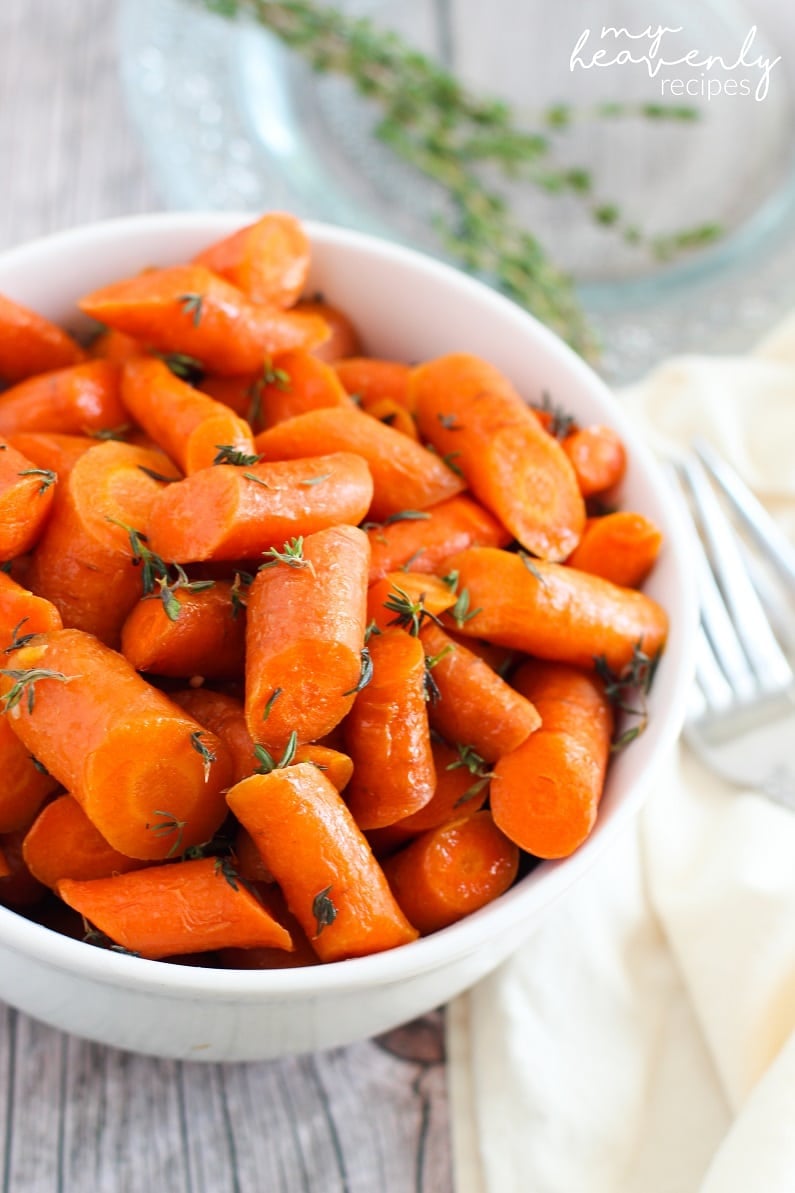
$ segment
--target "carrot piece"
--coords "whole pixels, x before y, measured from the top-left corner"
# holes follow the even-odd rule
[[[262,423],[257,421],[257,413],[259,406],[258,394],[262,384],[263,371],[242,376],[222,376],[211,374],[204,376],[196,386],[201,392],[230,408],[234,413],[250,422],[253,428],[261,431]]]
[[[74,797],[109,844],[131,857],[158,860],[210,839],[226,815],[222,791],[231,779],[232,765],[223,743],[141,678],[124,658],[81,630],[63,629],[38,636],[14,653],[13,670],[0,671],[0,692],[12,727],[26,747]]]
[[[55,492],[56,473],[39,468],[0,436],[0,562],[7,561],[30,550],[40,537],[49,514]]]
[[[170,698],[182,708],[201,725],[208,729],[224,743],[232,760],[233,768],[233,782],[238,782],[252,773],[258,764],[254,751],[254,742],[248,730],[243,703],[228,694],[216,692],[204,687],[179,690],[170,694]]]
[[[585,509],[573,468],[558,442],[544,431],[536,417],[503,374],[479,357],[461,353],[441,357],[418,367],[412,374],[410,389],[421,434],[431,442],[442,456],[456,452],[455,461],[476,497],[497,516],[526,549],[547,560],[561,560],[570,554],[580,537],[585,519]]]
[[[258,372],[265,356],[296,347],[311,347],[321,343],[329,333],[325,323],[318,315],[255,305],[239,290],[201,265],[183,265],[147,272],[106,286],[85,297],[79,304],[82,310],[102,322],[140,340],[157,351],[183,354],[196,358],[211,372],[233,375]]]
[[[480,759],[464,749],[454,748],[443,741],[433,740],[432,749],[436,774],[436,787],[432,799],[421,809],[391,826],[409,836],[438,827],[452,819],[472,815],[482,807],[489,795],[490,772]]]
[[[22,856],[22,844],[26,829],[22,829],[0,836],[0,850],[3,855],[8,873],[0,879],[0,905],[25,911],[39,903],[47,893],[47,888],[37,881],[30,872]]]
[[[9,833],[29,825],[46,798],[58,789],[60,783],[38,765],[26,747],[15,734],[7,716],[0,716],[0,772],[2,779],[0,786],[0,833]]]
[[[405,566],[415,572],[444,573],[447,558],[471,546],[506,546],[511,540],[511,535],[491,514],[466,494],[459,494],[424,511],[405,511],[405,516],[366,528],[371,546],[370,583]]]
[[[229,581],[215,581],[211,586],[192,592],[192,586],[170,588],[167,605],[155,594],[138,602],[128,616],[121,630],[121,652],[137,670],[178,678],[189,678],[196,675],[211,679],[234,679],[242,676],[245,656],[245,615],[232,602],[233,584]]]
[[[358,397],[365,405],[384,398],[389,398],[409,410],[409,383],[411,367],[401,362],[359,356],[340,359],[334,362],[333,367],[343,386],[349,395]]]
[[[54,890],[61,879],[68,878],[81,880],[108,877],[115,873],[124,873],[144,866],[144,862],[126,856],[108,844],[86,815],[78,802],[68,794],[63,794],[45,806],[26,833],[23,843],[23,856],[28,869],[39,882]]]
[[[330,333],[328,339],[310,349],[325,362],[332,363],[342,357],[351,356],[361,351],[361,340],[358,332],[349,316],[339,308],[319,299],[298,301],[294,309],[305,316],[323,320]]]
[[[290,912],[283,894],[277,884],[271,880],[267,886],[257,885],[257,895],[270,914],[290,933],[294,947],[292,951],[274,948],[226,949],[221,950],[219,960],[224,968],[256,970],[294,968],[319,965],[319,959],[296,917]],[[256,854],[256,848],[249,834],[241,829],[241,833],[250,843],[250,847]],[[242,877],[246,877],[238,856],[238,870]]]
[[[382,871],[338,791],[315,766],[305,763],[246,778],[226,794],[231,810],[252,836],[268,869],[274,874],[292,911],[322,961],[330,962],[386,950],[413,940],[417,933],[395,903]]]
[[[4,651],[11,645],[15,630],[21,635],[35,634],[54,629],[62,629],[62,622],[59,612],[52,603],[32,593],[0,570],[0,650]]]
[[[390,572],[370,586],[367,596],[367,623],[373,622],[381,631],[396,625],[416,628],[423,619],[423,610],[432,615],[437,616],[454,606],[457,598],[449,586],[436,577],[428,574],[397,571]]]
[[[482,639],[478,639],[461,634],[458,630],[453,631],[448,624],[444,630],[453,641],[465,646],[474,654],[488,664],[490,668],[504,678],[510,670],[515,658],[516,652],[506,647],[502,647]]]
[[[569,855],[586,839],[594,825],[605,779],[613,727],[612,711],[602,683],[595,676],[561,663],[533,661],[523,665],[514,677],[518,689],[534,702],[542,717],[542,727],[514,751],[497,761],[491,783],[491,807],[496,825],[521,848],[541,858],[561,858]]]
[[[146,350],[142,344],[134,338],[114,329],[109,328],[104,330],[92,340],[88,350],[91,358],[108,360],[120,365],[131,359],[144,355]]]
[[[362,676],[369,549],[365,534],[355,526],[339,525],[306,537],[297,556],[281,555],[260,571],[249,589],[246,643],[246,716],[252,737],[272,751],[283,751],[294,731],[299,745],[315,740],[334,728],[350,710]]]
[[[119,366],[107,361],[95,360],[31,377],[0,393],[0,434],[7,435],[22,431],[42,431],[69,434],[83,434],[95,430],[115,428],[125,422],[126,414],[119,397]]]
[[[601,517],[588,519],[581,541],[567,561],[568,565],[628,588],[639,588],[650,572],[662,546],[662,535],[657,526],[643,515],[625,511],[619,511]]]
[[[478,656],[452,639],[434,623],[428,622],[422,627],[420,636],[437,698],[429,700],[428,713],[431,726],[449,741],[462,743],[487,762],[491,762],[514,749],[540,726],[540,717],[533,705],[499,676]]]
[[[311,763],[323,772],[326,777],[339,792],[343,791],[349,783],[353,773],[353,761],[347,754],[316,743],[309,743],[297,747],[294,759],[292,764]]]
[[[268,212],[255,222],[214,243],[194,258],[194,262],[206,267],[235,285],[255,303],[285,308],[292,306],[301,294],[307,278],[310,259],[310,244],[301,224],[294,216],[281,212]]]
[[[244,887],[225,871],[216,858],[209,857],[84,881],[62,879],[57,886],[59,896],[103,933],[122,947],[153,960],[172,955],[212,951],[220,947],[280,947],[288,950],[293,947],[289,934]]]
[[[0,294],[0,378],[12,385],[34,375],[77,364],[85,359],[85,353],[78,343],[60,328],[42,316],[5,296]]]
[[[620,672],[631,660],[636,648],[655,656],[665,643],[668,622],[665,611],[652,598],[568,566],[544,562],[492,548],[468,548],[448,562],[459,574],[459,607],[452,610],[450,626],[467,636],[475,636],[537,656],[588,667],[602,654],[612,669]]]
[[[450,821],[421,835],[405,848],[384,861],[383,868],[398,903],[423,936],[450,925],[488,904],[507,890],[515,880],[518,869],[519,849],[498,829],[489,811],[480,811],[471,815]]]
[[[362,407],[365,413],[413,440],[419,442],[419,433],[415,422],[411,414],[401,404],[390,398],[381,398],[374,401],[362,402]]]
[[[166,475],[174,468],[163,454],[116,442],[105,442],[90,449],[78,460],[63,487],[49,523],[35,553],[28,580],[33,591],[51,601],[58,609],[65,624],[94,634],[109,645],[117,646],[124,620],[142,595],[142,570],[134,564],[133,546],[125,526],[143,529],[162,485],[145,470]]]
[[[347,747],[354,766],[353,776],[346,789],[346,802],[361,829],[378,828],[395,823],[427,804],[433,795],[436,781],[425,698],[425,658],[420,641],[402,630],[390,630],[371,638],[369,646],[373,673],[371,682],[359,692],[344,727]]]
[[[350,408],[352,403],[332,367],[308,351],[298,349],[293,351],[280,354],[270,368],[266,369],[259,395],[264,426],[269,427],[311,410],[334,407]]]
[[[372,497],[372,481],[366,462],[347,451],[301,459],[239,467],[225,465],[207,469],[165,489],[153,505],[147,531],[152,549],[165,559],[183,562],[254,559],[270,547],[283,544],[288,538],[307,535],[340,523],[358,523],[366,512]]]
[[[62,486],[76,463],[90,448],[98,445],[98,440],[90,436],[46,432],[42,431],[24,431],[14,433],[8,436],[8,442],[19,452],[28,458],[36,467],[55,472]]]
[[[561,446],[573,466],[581,494],[588,497],[603,493],[618,484],[623,477],[626,469],[626,452],[620,437],[610,426],[592,425],[574,431],[563,439]]]
[[[417,443],[354,408],[330,408],[311,411],[270,428],[256,437],[255,448],[268,460],[284,460],[316,455],[329,451],[349,451],[360,455],[368,462],[374,483],[374,493],[369,513],[372,519],[382,520],[406,509],[423,510],[461,491],[465,484],[443,461]]]
[[[253,450],[253,439],[249,426],[226,406],[206,396],[174,375],[161,360],[152,358],[141,357],[127,362],[123,369],[121,394],[122,402],[135,420],[166,453],[182,472],[188,475],[213,465],[223,444],[250,457]]]

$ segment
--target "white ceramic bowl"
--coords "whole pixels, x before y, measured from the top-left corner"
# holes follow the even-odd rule
[[[680,730],[688,686],[696,603],[687,569],[687,529],[653,460],[598,377],[550,332],[508,300],[454,270],[404,248],[334,227],[308,224],[314,254],[309,291],[318,290],[353,316],[370,354],[414,361],[459,349],[479,353],[505,371],[530,401],[545,391],[582,421],[612,423],[624,438],[630,459],[621,504],[650,516],[665,532],[665,547],[647,589],[670,613],[671,633],[650,700],[650,722],[646,733],[613,761],[596,829],[585,845],[568,860],[541,865],[495,903],[439,933],[390,952],[320,967],[261,972],[190,968],[159,963],[89,947],[0,908],[0,997],[47,1023],[100,1042],[152,1055],[219,1061],[253,1060],[336,1046],[383,1032],[450,999],[492,970],[529,937],[562,891],[579,878],[616,834],[638,812],[649,782]],[[180,262],[252,217],[232,214],[166,214],[117,220],[70,231],[0,254],[0,291],[68,326],[79,327],[74,305],[77,297],[146,265]]]

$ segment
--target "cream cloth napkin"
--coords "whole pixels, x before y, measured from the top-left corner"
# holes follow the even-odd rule
[[[533,938],[501,969],[450,1005],[448,1021],[449,1072],[456,1193],[793,1193],[795,1189],[795,815],[753,793],[728,789],[682,747],[664,770],[640,816],[550,912]],[[702,433],[730,460],[795,538],[795,320],[794,315],[747,357],[690,357],[670,360],[621,396],[649,441],[664,454]]]

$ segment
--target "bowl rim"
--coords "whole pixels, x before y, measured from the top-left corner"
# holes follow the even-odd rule
[[[655,767],[672,749],[680,732],[692,675],[698,604],[692,571],[684,566],[674,569],[679,591],[672,600],[686,614],[671,630],[662,664],[674,677],[665,708],[658,708],[648,733],[655,736],[643,773],[608,819],[569,858],[541,863],[496,901],[441,931],[388,951],[316,966],[270,970],[247,970],[184,966],[92,948],[0,906],[0,946],[57,970],[104,984],[179,998],[198,997],[216,1002],[282,1001],[290,997],[365,990],[439,970],[515,930],[518,944],[523,940],[522,925],[534,923],[534,912],[553,902],[592,866],[597,857],[632,821],[645,798]],[[511,300],[458,269],[417,250],[368,234],[318,221],[301,220],[311,242],[335,248],[363,250],[388,264],[397,262],[463,290],[533,338],[542,352],[555,359],[607,408],[609,420],[630,443],[629,457],[646,473],[646,481],[667,514],[666,539],[678,555],[688,544],[692,535],[683,509],[664,483],[660,466],[600,376],[550,329]],[[127,237],[157,232],[207,231],[209,237],[223,235],[257,218],[257,212],[157,212],[113,218],[75,226],[0,252],[0,272],[45,262],[52,251],[84,245],[95,251]]]

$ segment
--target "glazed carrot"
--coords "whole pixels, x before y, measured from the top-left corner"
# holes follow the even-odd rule
[[[663,647],[667,632],[667,615],[652,598],[568,566],[549,563],[492,548],[471,548],[452,558],[448,565],[459,573],[459,606],[449,613],[451,627],[468,636],[475,636],[537,656],[592,667],[595,657],[604,655],[608,665],[617,673],[629,664],[637,647],[653,656]]]
[[[254,742],[248,730],[243,702],[227,694],[213,691],[205,687],[178,690],[170,694],[170,698],[182,708],[201,725],[208,729],[224,743],[232,760],[233,768],[233,782],[238,782],[252,773],[258,764],[254,751]]]
[[[145,354],[145,349],[138,340],[117,330],[108,328],[104,330],[92,340],[88,350],[91,358],[98,359],[104,359],[119,364],[123,364],[128,360]]]
[[[22,857],[22,843],[25,833],[24,829],[0,836],[0,851],[3,855],[8,873],[0,879],[0,906],[5,906],[25,911],[39,903],[47,893],[47,888],[37,881],[29,871]]]
[[[301,294],[306,281],[310,258],[310,245],[302,226],[294,216],[281,212],[268,212],[255,222],[242,228],[212,245],[194,258],[194,262],[202,265],[231,282],[256,303],[285,308],[292,306]]]
[[[255,449],[268,460],[284,460],[315,455],[330,451],[350,451],[362,456],[368,462],[374,483],[374,492],[369,514],[372,519],[382,520],[406,509],[422,510],[452,496],[463,489],[464,483],[443,461],[415,442],[356,409],[332,408],[312,411],[270,428],[255,438]]]
[[[187,678],[196,675],[211,679],[234,679],[242,676],[245,652],[245,611],[232,602],[232,581],[200,582],[212,586],[195,589],[193,584],[170,589],[166,604],[157,594],[141,599],[130,612],[121,630],[121,652],[137,670],[178,678]]]
[[[18,636],[62,628],[62,621],[59,613],[52,603],[32,593],[0,570],[0,650],[4,651],[11,645],[15,629]]]
[[[367,596],[367,623],[373,622],[381,631],[397,625],[416,628],[418,618],[423,621],[422,611],[437,616],[454,606],[457,598],[449,586],[435,576],[419,573],[397,571],[388,573],[370,586]]]
[[[165,489],[153,506],[147,529],[152,549],[165,559],[183,562],[254,559],[265,550],[292,537],[307,535],[339,523],[358,523],[366,512],[372,497],[372,480],[366,463],[359,457],[345,451],[303,459],[238,467],[222,465],[207,469]]]
[[[87,435],[52,433],[41,431],[24,431],[14,433],[8,436],[8,442],[19,452],[28,458],[36,467],[55,472],[62,486],[78,459],[92,447],[97,446],[99,440]]]
[[[415,441],[419,442],[419,433],[415,422],[412,416],[405,407],[391,398],[381,398],[370,402],[362,401],[362,408],[366,414],[391,427]]]
[[[298,349],[293,351],[280,354],[270,368],[266,369],[259,396],[261,407],[263,426],[269,427],[311,410],[333,407],[349,408],[352,404],[347,394],[331,366],[308,351]]]
[[[85,881],[62,879],[57,888],[59,896],[98,929],[122,947],[153,960],[178,954],[212,951],[219,947],[280,947],[288,950],[293,947],[289,934],[216,858],[209,857]]]
[[[566,562],[571,566],[629,588],[639,587],[651,571],[662,545],[662,535],[656,525],[644,516],[627,511],[618,511],[601,517],[588,519],[581,541]]]
[[[0,295],[0,378],[8,383],[13,384],[33,375],[78,364],[85,358],[85,353],[78,343],[60,328],[45,318],[4,295]]]
[[[149,473],[168,474],[174,468],[163,454],[116,442],[104,442],[88,450],[73,467],[34,556],[28,580],[31,589],[57,606],[65,624],[91,632],[109,645],[117,646],[123,622],[142,594],[142,567],[135,566],[133,547],[127,527],[138,529],[145,526],[162,484]]]
[[[422,934],[427,935],[450,925],[486,905],[502,894],[512,885],[518,870],[519,850],[496,826],[489,812],[480,811],[472,815],[450,821],[423,834],[383,863],[384,871],[400,906]]]
[[[315,743],[310,743],[297,747],[293,764],[310,763],[319,768],[338,791],[343,791],[349,783],[353,773],[353,760],[343,752]]]
[[[227,406],[239,416],[248,420],[255,431],[262,429],[262,423],[256,417],[259,406],[258,394],[262,383],[263,371],[241,376],[222,376],[211,374],[205,376],[196,384],[199,390],[215,400]]]
[[[409,410],[409,380],[411,372],[410,366],[400,362],[359,356],[340,359],[334,362],[333,367],[347,393],[356,396],[366,405],[384,398],[390,398]]]
[[[346,791],[346,801],[359,826],[364,829],[378,828],[395,823],[425,806],[433,795],[436,781],[425,698],[425,659],[420,641],[399,628],[372,637],[369,644],[373,673],[372,681],[359,692],[345,724],[345,738],[355,771]]]
[[[15,734],[8,717],[0,715],[0,774],[2,778],[0,785],[0,833],[8,833],[28,826],[46,798],[59,788],[59,783],[34,760],[30,752]],[[13,666],[12,657],[3,658],[3,665]]]
[[[224,968],[241,969],[280,969],[319,965],[319,959],[296,917],[290,912],[283,894],[275,882],[271,881],[266,888],[260,884],[257,888],[257,895],[270,914],[288,931],[294,946],[292,952],[276,948],[224,949],[220,951],[220,963]],[[251,848],[256,853],[256,847],[248,834],[241,830],[251,844]],[[238,871],[245,878],[242,867],[238,857]]]
[[[147,272],[109,285],[84,298],[79,305],[87,314],[112,327],[136,338],[157,351],[183,354],[196,358],[211,372],[234,375],[256,372],[262,365],[265,356],[296,347],[310,347],[320,344],[329,332],[320,316],[254,305],[236,288],[201,265],[185,265]]]
[[[127,362],[123,369],[121,394],[122,402],[133,418],[166,453],[178,468],[187,475],[214,464],[222,444],[251,458],[253,439],[248,425],[226,406],[206,396],[174,375],[163,362],[154,358],[140,357]]]
[[[20,431],[42,431],[66,434],[84,434],[93,430],[115,428],[126,421],[126,414],[119,398],[119,366],[107,361],[95,360],[52,372],[35,375],[0,393],[0,433],[7,436]]]
[[[269,870],[274,874],[292,911],[322,961],[330,962],[387,950],[415,939],[416,933],[396,904],[380,868],[339,793],[317,767],[307,763],[249,777],[226,794],[230,808],[252,836]]]
[[[222,790],[231,781],[232,765],[223,743],[140,677],[125,659],[82,630],[67,629],[41,634],[13,654],[13,670],[0,672],[0,695],[11,725],[25,746],[73,796],[108,843],[131,858],[162,859],[210,839],[226,815]]]
[[[23,856],[28,869],[39,882],[53,889],[61,879],[68,878],[80,880],[108,877],[116,873],[124,873],[140,867],[146,863],[128,857],[111,847],[88,818],[78,802],[70,795],[64,794],[47,804],[27,831],[23,843]]]
[[[521,848],[540,858],[558,858],[568,856],[584,841],[594,826],[607,768],[613,724],[612,711],[601,681],[591,674],[560,663],[534,661],[521,666],[515,677],[516,688],[533,701],[542,716],[542,727],[516,750],[497,761],[491,783],[491,807],[496,825]]]
[[[420,637],[431,672],[436,698],[429,701],[428,714],[431,726],[449,741],[463,743],[487,762],[491,762],[514,749],[540,726],[540,717],[533,705],[495,673],[481,658],[455,641],[432,622],[426,622],[421,630]]]
[[[421,809],[392,826],[408,836],[436,828],[454,818],[461,818],[479,811],[489,795],[490,772],[487,765],[465,748],[454,748],[443,741],[435,740],[431,743],[436,774],[436,787],[432,799]]]
[[[584,504],[571,463],[556,440],[546,432],[503,373],[478,357],[462,353],[440,357],[413,370],[410,388],[420,432],[444,456],[452,452],[474,495],[502,522],[528,551],[548,560],[561,560],[570,554],[579,539],[585,520]]]
[[[619,483],[626,469],[626,453],[619,435],[609,426],[593,425],[578,429],[565,437],[562,442],[562,448],[572,464],[582,497],[588,497],[603,493]]]
[[[357,330],[348,315],[339,308],[329,304],[320,299],[298,301],[294,309],[297,313],[323,321],[330,332],[328,338],[311,349],[319,358],[331,363],[343,357],[353,355],[361,351],[361,341]]]
[[[412,572],[444,573],[447,559],[470,546],[506,546],[511,540],[511,535],[493,516],[468,495],[459,494],[435,505],[426,511],[405,511],[404,516],[366,529],[371,545],[370,583],[405,566],[410,566]]]
[[[276,554],[257,575],[249,591],[246,642],[246,716],[251,737],[272,752],[282,752],[295,731],[298,745],[314,741],[332,729],[350,710],[364,671],[363,657],[369,548],[365,534],[355,526],[339,525],[306,537],[295,553]]]
[[[6,439],[0,437],[0,563],[29,551],[40,537],[49,514],[55,492],[56,474],[49,470],[39,468],[10,444]]]

